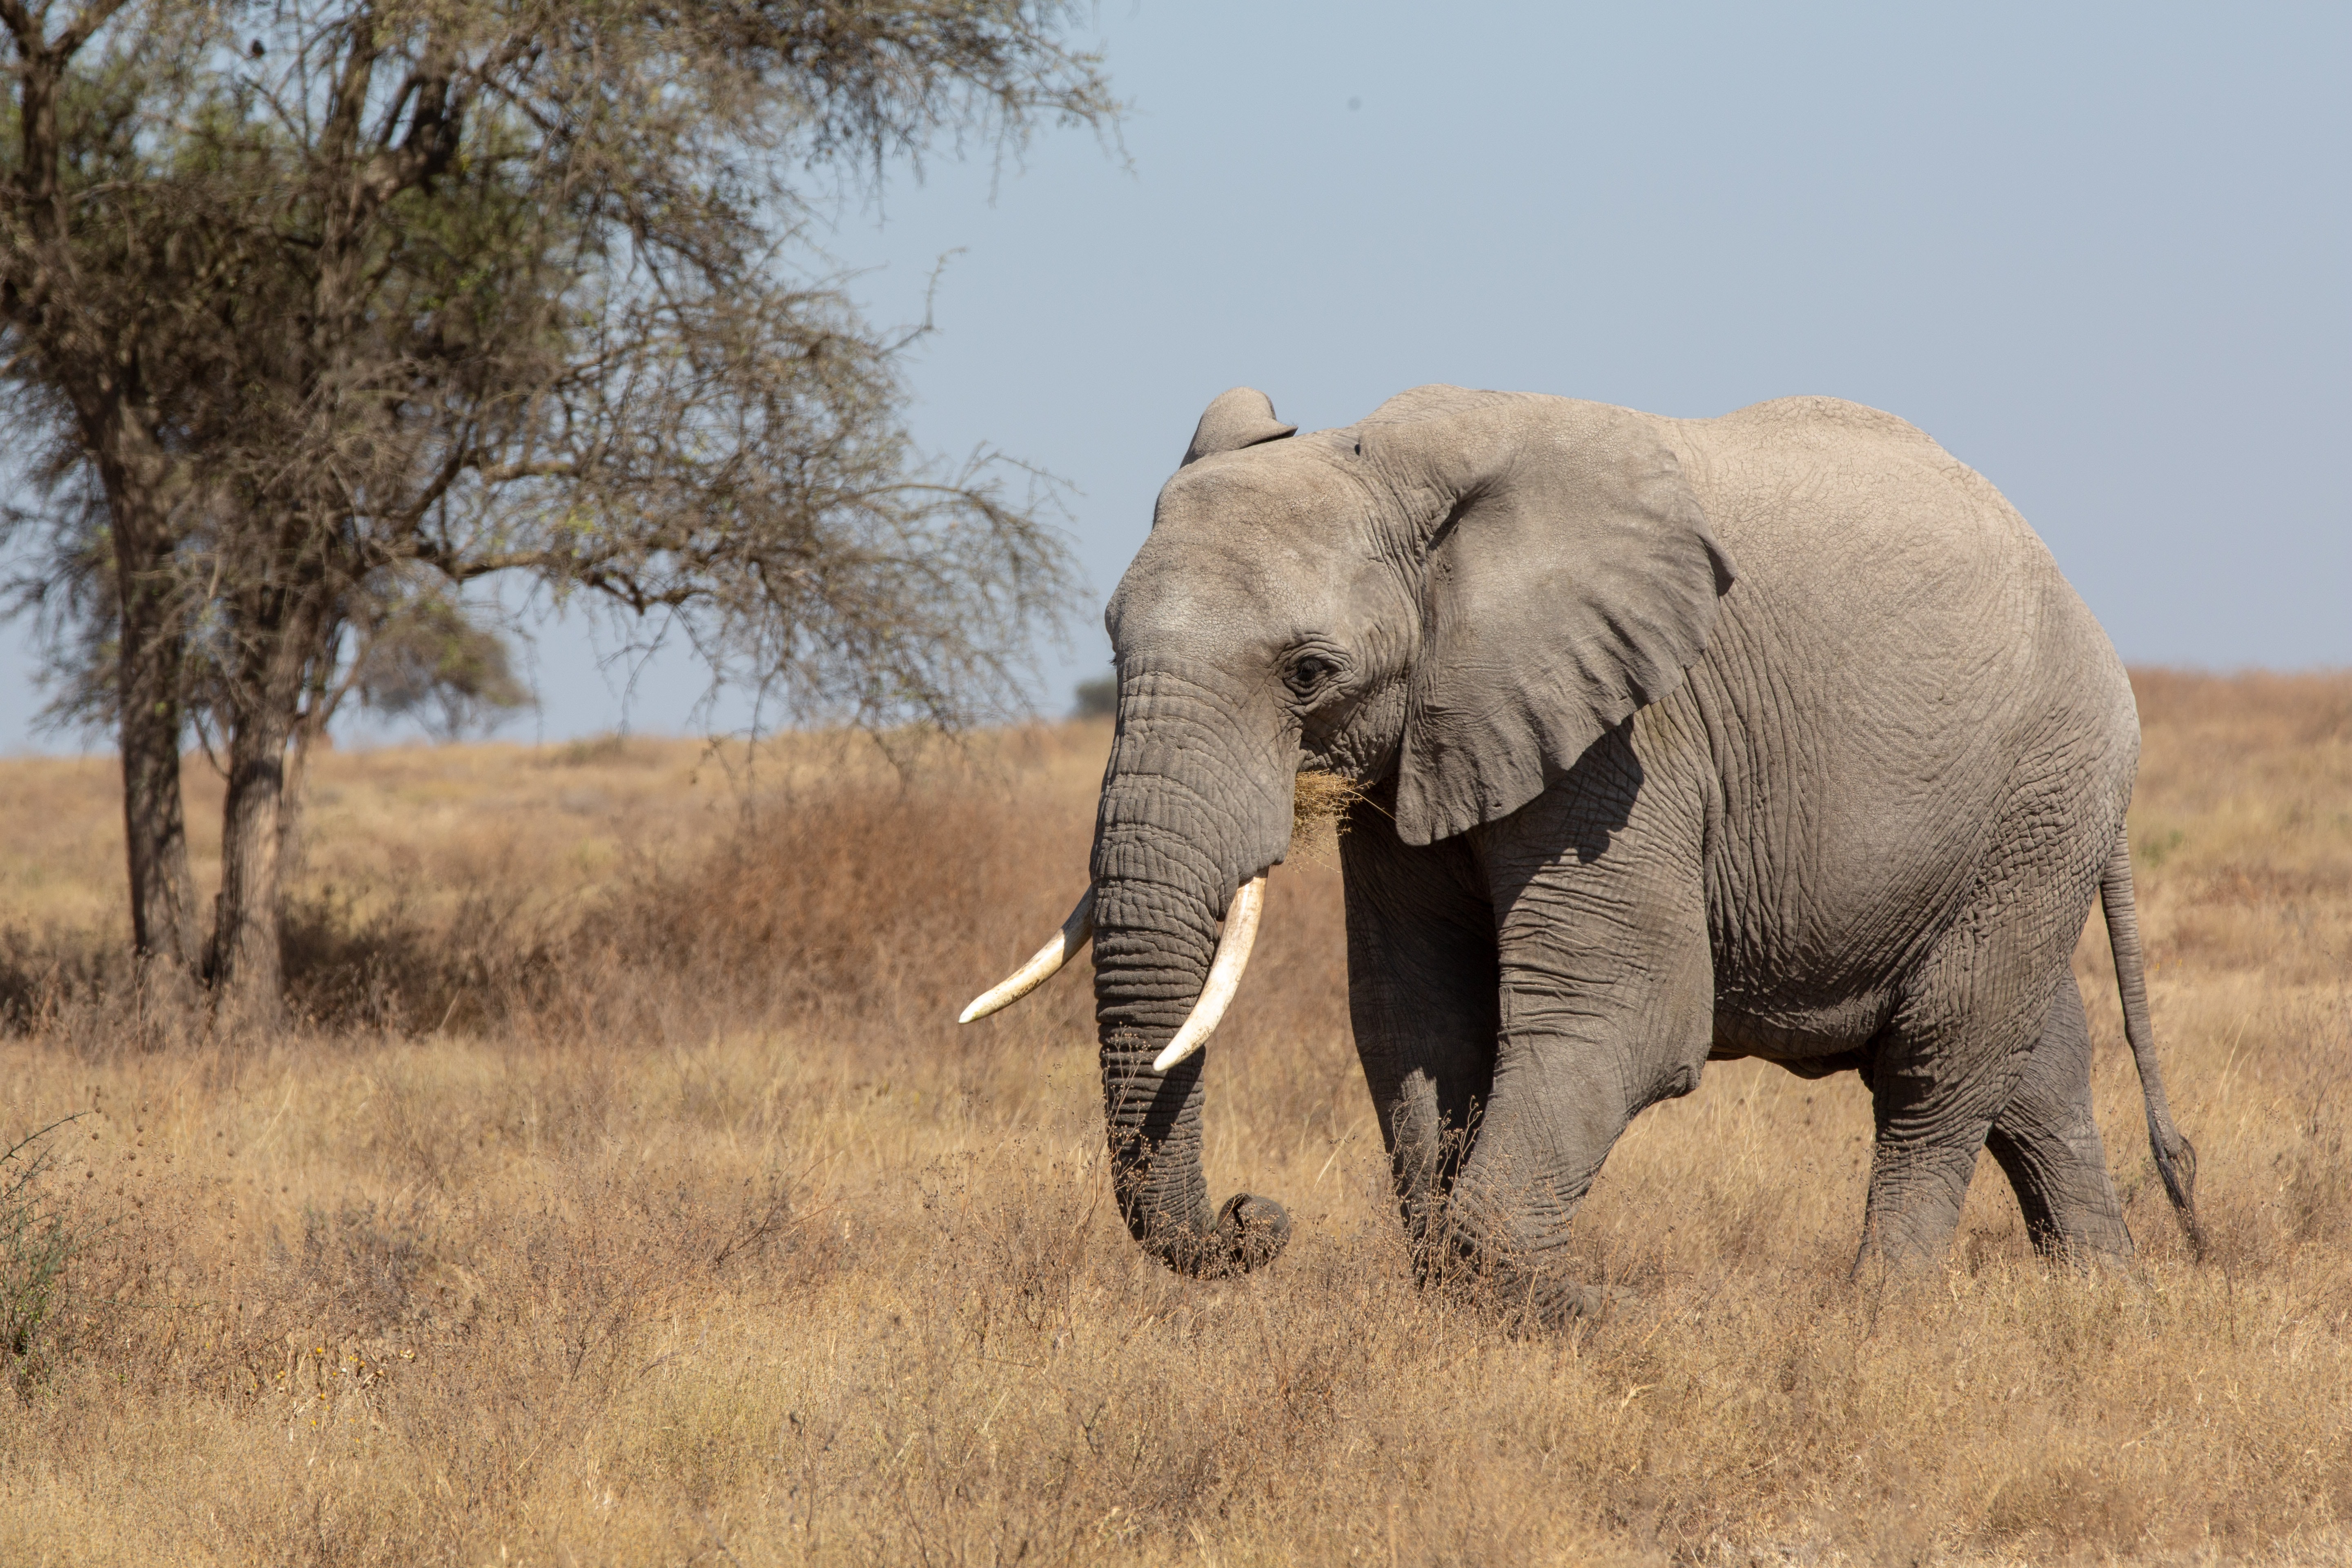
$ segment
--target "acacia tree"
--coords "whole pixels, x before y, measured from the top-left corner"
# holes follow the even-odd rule
[[[1020,467],[985,458],[952,474],[928,466],[906,436],[897,349],[809,269],[799,238],[809,208],[945,140],[1014,145],[1046,118],[1105,126],[1116,114],[1096,59],[1064,47],[1060,0],[279,0],[199,6],[91,0],[61,22],[31,0],[0,0],[15,58],[0,198],[0,374],[21,426],[46,433],[41,505],[12,512],[20,604],[38,608],[73,710],[113,724],[123,756],[134,946],[148,960],[203,972],[246,1010],[275,1006],[280,871],[309,740],[416,626],[462,623],[465,585],[499,573],[525,573],[551,593],[667,617],[720,672],[761,680],[802,711],[956,722],[1013,697],[1019,650],[1068,597],[1070,568]],[[227,778],[222,888],[209,945],[198,946],[177,781],[190,727],[215,739]]]

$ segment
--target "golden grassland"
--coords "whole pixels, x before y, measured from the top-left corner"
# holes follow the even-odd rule
[[[1589,1271],[1638,1293],[1610,1321],[1538,1335],[1412,1287],[1346,1023],[1337,875],[1308,863],[1276,874],[1257,961],[1211,1053],[1210,1180],[1287,1203],[1298,1236],[1272,1270],[1218,1284],[1179,1280],[1136,1253],[1107,1198],[1085,966],[1009,1014],[959,1031],[954,1010],[1032,947],[1080,889],[1103,728],[1024,731],[890,769],[854,742],[792,741],[760,760],[681,742],[397,750],[321,758],[289,966],[308,1022],[277,1037],[220,1037],[141,1005],[121,981],[119,841],[109,763],[0,763],[0,1142],[77,1111],[26,1195],[76,1239],[58,1295],[0,1393],[0,1563],[1245,1563],[2343,1562],[2352,1536],[2352,678],[2140,674],[2147,755],[2132,825],[2160,1047],[2181,1123],[2198,1142],[2211,1258],[2189,1259],[2152,1175],[2098,928],[2078,955],[2092,1010],[2102,1128],[2142,1258],[2130,1274],[2084,1278],[2040,1265],[1988,1160],[1947,1271],[1911,1287],[1848,1281],[1868,1144],[1864,1091],[1737,1062],[1636,1122],[1575,1225]]]

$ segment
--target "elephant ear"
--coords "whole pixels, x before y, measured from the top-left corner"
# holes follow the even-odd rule
[[[1654,417],[1606,405],[1564,399],[1425,388],[1393,400],[1360,428],[1364,447],[1427,519],[1422,646],[1411,675],[1394,818],[1404,842],[1422,845],[1510,815],[1567,773],[1592,742],[1639,709],[1671,693],[1706,648],[1719,603],[1737,575]]]
[[[1270,399],[1263,393],[1248,387],[1234,387],[1214,398],[1204,412],[1179,468],[1202,458],[1288,437],[1297,426],[1277,421]]]

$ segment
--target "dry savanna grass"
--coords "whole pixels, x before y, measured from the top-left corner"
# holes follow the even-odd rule
[[[146,1014],[121,984],[111,778],[98,763],[0,763],[9,1029],[0,1040],[0,1143],[71,1113],[18,1210],[73,1241],[57,1293],[10,1356],[0,1416],[0,1563],[1225,1563],[2338,1562],[2352,1554],[2352,679],[2150,674],[2139,678],[2147,754],[2133,825],[2160,1046],[2181,1121],[2199,1144],[2211,1259],[2189,1260],[2152,1175],[2097,928],[2079,955],[2093,1015],[2103,1131],[2142,1257],[2129,1274],[2084,1278],[2039,1264],[1988,1161],[1948,1270],[1915,1286],[1850,1282],[1869,1125],[1860,1086],[1734,1062],[1634,1125],[1575,1225],[1586,1268],[1638,1293],[1610,1321],[1543,1334],[1412,1287],[1346,1023],[1337,874],[1309,862],[1276,873],[1256,963],[1211,1053],[1210,1180],[1282,1198],[1299,1231],[1279,1265],[1238,1281],[1187,1282],[1138,1256],[1108,1203],[1084,965],[1019,1008],[960,1031],[956,1007],[1025,954],[1081,888],[1102,728],[1028,731],[887,768],[851,742],[795,741],[761,762],[673,744],[396,751],[323,759],[292,963],[311,1022],[281,1037],[219,1037]]]

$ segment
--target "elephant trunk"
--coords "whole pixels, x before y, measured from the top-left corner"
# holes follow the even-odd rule
[[[1244,1271],[1272,1260],[1286,1243],[1291,1224],[1280,1205],[1243,1193],[1213,1212],[1202,1165],[1204,1050],[1160,1070],[1153,1065],[1193,1009],[1210,976],[1220,917],[1234,904],[1235,892],[1286,850],[1289,798],[1281,791],[1279,814],[1265,809],[1262,783],[1231,763],[1231,740],[1207,735],[1197,726],[1151,716],[1166,684],[1143,678],[1123,690],[1120,730],[1105,779],[1093,857],[1096,997],[1108,1135],[1117,1201],[1129,1230],[1139,1244],[1178,1272],[1208,1277]]]

